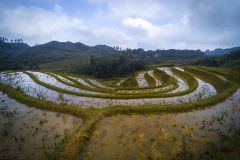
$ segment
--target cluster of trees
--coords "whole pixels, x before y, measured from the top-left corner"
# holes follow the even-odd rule
[[[126,74],[132,73],[138,70],[141,70],[145,68],[145,63],[141,60],[137,59],[133,59],[122,54],[116,54],[114,55],[105,55],[97,56],[92,55],[90,59],[90,62],[91,63],[82,65],[75,70],[75,72],[83,74],[86,74],[94,76],[100,78],[105,78],[121,76],[128,75]]]
[[[235,50],[237,51],[233,51],[229,54],[227,54],[212,56],[206,56],[197,60],[191,64],[196,65],[200,65],[212,67],[227,66],[225,67],[240,65],[240,50]]]
[[[122,51],[122,48],[118,46],[114,46],[114,48],[113,46],[114,50],[118,51]]]
[[[121,52],[127,55],[131,55],[135,58],[136,57],[140,59],[144,59],[144,62],[147,64],[157,64],[164,63],[169,60],[182,60],[187,61],[185,60],[193,59],[204,56],[204,53],[199,50],[179,50],[175,49],[163,50],[151,50],[145,51],[145,50],[141,48],[135,49],[128,49],[128,48],[124,50]]]
[[[14,39],[8,40],[8,38],[4,37],[0,37],[0,42],[5,42],[18,43],[23,43],[23,39],[22,38],[18,39]]]
[[[206,56],[206,57],[198,59],[198,60],[195,61],[197,62],[193,62],[193,65],[201,65],[211,67],[218,67],[222,65],[224,63],[220,60],[218,59],[220,58],[213,56]]]

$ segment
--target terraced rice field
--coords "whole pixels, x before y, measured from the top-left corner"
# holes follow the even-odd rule
[[[0,157],[14,159],[42,159],[46,158],[61,159],[155,159],[173,159],[185,152],[183,147],[199,144],[198,147],[187,150],[189,159],[201,157],[210,142],[217,146],[221,138],[221,134],[230,133],[229,122],[232,126],[231,133],[237,130],[240,124],[239,104],[240,93],[236,84],[217,74],[195,67],[161,67],[140,72],[128,78],[118,81],[113,85],[109,85],[102,80],[95,79],[85,76],[36,71],[2,72],[0,78],[1,102],[0,106],[2,115],[0,115],[1,125]],[[210,106],[210,109],[203,109]],[[215,125],[206,125],[210,123]],[[229,106],[226,110],[225,106]]]

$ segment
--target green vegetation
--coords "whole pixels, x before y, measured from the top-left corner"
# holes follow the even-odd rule
[[[25,72],[28,75],[37,83],[48,88],[58,91],[58,92],[71,94],[79,96],[92,97],[102,98],[121,99],[129,99],[136,98],[134,99],[147,98],[168,97],[183,95],[191,92],[197,88],[197,83],[196,79],[193,78],[189,78],[192,76],[190,74],[179,71],[175,69],[173,69],[173,72],[179,76],[183,78],[183,80],[187,80],[186,81],[189,86],[190,87],[186,90],[181,92],[173,93],[162,93],[163,91],[156,92],[150,93],[152,92],[148,92],[140,94],[135,94],[117,93],[115,92],[114,94],[110,95],[105,95],[100,93],[95,95],[90,94],[81,92],[78,92],[72,91],[54,86],[43,82],[41,81],[32,74],[33,73]],[[174,88],[172,88],[168,90],[172,90]],[[65,82],[64,82],[64,83],[68,84]],[[177,86],[176,84],[175,88]]]
[[[223,76],[229,80],[237,83],[240,85],[240,68],[231,68],[215,67],[206,67],[200,66],[202,67],[197,67],[199,68],[213,73]]]
[[[185,67],[186,73],[173,68],[172,71],[175,75],[181,78],[189,85],[189,89],[185,91],[177,93],[168,94],[164,93],[157,95],[158,96],[168,97],[171,96],[183,95],[191,92],[197,88],[198,84],[196,80],[193,76],[198,77],[210,83],[215,87],[218,92],[217,96],[214,96],[194,102],[183,103],[179,104],[146,105],[142,105],[137,107],[129,106],[112,106],[104,108],[96,109],[91,108],[83,109],[77,106],[64,104],[56,104],[45,100],[41,100],[28,96],[22,92],[13,88],[9,86],[4,85],[0,85],[0,90],[8,94],[8,96],[15,99],[20,102],[36,108],[71,114],[75,116],[80,116],[84,122],[82,126],[69,138],[64,140],[61,147],[57,150],[55,154],[55,158],[62,159],[73,159],[79,156],[79,154],[93,133],[95,129],[96,125],[102,118],[106,116],[110,116],[118,114],[129,114],[133,113],[142,114],[158,113],[167,112],[173,113],[189,111],[195,109],[201,109],[212,105],[224,100],[235,91],[237,87],[234,83],[223,80],[217,76],[209,72],[204,71],[196,68],[197,67]],[[40,81],[30,73],[27,73],[34,81],[42,85],[47,87],[58,91],[64,93],[75,94],[75,92],[73,93],[48,84],[44,83]],[[167,76],[163,79],[161,81],[166,83],[170,81]],[[155,72],[156,75],[164,74],[162,72],[158,73]],[[122,98],[124,97],[119,95],[115,98]],[[126,98],[131,96],[127,96]]]
[[[156,86],[156,82],[154,78],[147,73],[145,73],[144,76],[145,80],[147,81],[149,86],[152,87]]]
[[[67,77],[67,74],[64,74],[54,73],[60,75],[65,78],[69,80],[75,84],[68,83],[62,80],[55,75],[49,72],[44,72],[45,74],[49,74],[59,81],[60,82],[69,86],[75,87],[80,89],[84,89],[92,91],[106,93],[110,93],[120,95],[135,95],[137,90],[139,90],[137,80],[136,82],[136,78],[133,77],[137,75],[137,73],[123,80],[125,81],[129,79],[133,82],[136,83],[137,83],[135,87],[130,87],[124,88],[126,87],[121,87],[113,85],[106,85],[111,87],[110,89],[108,88],[102,88],[95,85],[90,82],[87,77],[83,77],[75,74],[71,74],[72,77],[76,77],[84,80],[90,83],[95,88],[92,88],[85,86],[81,84],[76,80],[73,80],[75,79],[69,77],[69,74]],[[160,86],[150,87],[141,89],[141,91],[137,91],[142,95],[147,95],[147,97],[149,97],[153,94],[172,91],[178,87],[178,85],[175,79],[172,78],[170,82]],[[167,89],[161,91],[155,91],[154,89],[162,88],[168,86],[166,85],[172,86]],[[131,86],[130,80],[128,84],[130,86]],[[97,81],[99,81],[101,82],[98,78]]]
[[[194,76],[192,75],[191,74],[187,72],[183,72],[177,69],[173,68],[172,67],[172,72],[185,81],[189,87],[189,89],[185,91],[186,94],[191,92],[195,90],[198,86],[198,82],[197,82],[196,78],[192,77]]]
[[[111,106],[103,108],[96,108],[92,107],[86,108],[77,105],[73,105],[62,103],[59,104],[42,99],[34,98],[25,94],[19,87],[15,89],[8,85],[0,84],[0,90],[12,98],[31,107],[34,107],[42,110],[58,112],[69,114],[83,119],[83,125],[73,134],[69,137],[64,138],[61,143],[57,145],[53,153],[47,156],[51,159],[77,159],[94,132],[98,123],[105,117],[120,114],[142,114],[173,113],[185,112],[197,109],[202,109],[223,101],[235,91],[240,84],[240,49],[232,51],[229,54],[209,56],[198,50],[165,50],[145,51],[142,49],[130,49],[122,50],[103,45],[92,46],[88,46],[81,43],[63,42],[58,42],[54,41],[44,44],[31,47],[23,43],[8,43],[0,41],[0,70],[17,70],[21,69],[48,70],[48,72],[43,72],[52,76],[58,81],[66,85],[99,93],[96,95],[71,91],[45,83],[36,78],[32,73],[24,72],[28,75],[37,83],[48,88],[59,92],[59,97],[63,99],[63,93],[87,97],[92,97],[108,99],[126,99],[159,98],[179,96],[188,94],[194,91],[198,87],[198,83],[195,77],[199,78],[213,85],[217,91],[217,95],[191,102],[183,102],[179,104],[149,104],[139,103],[139,106],[123,105]],[[215,149],[213,153],[204,155],[203,159],[239,159],[240,137],[238,132],[234,137],[223,139],[223,147]],[[176,79],[170,76],[163,71],[156,69],[156,66],[169,66],[179,64],[194,65],[194,67],[186,67],[184,72],[171,67],[171,69],[174,75],[185,81],[189,88],[180,92],[171,92],[179,87]],[[161,86],[155,86],[156,82],[152,77],[147,74],[143,75],[150,87],[139,89],[136,77],[138,73],[152,67],[154,76],[161,81]],[[186,137],[172,137],[173,141],[183,139],[182,147],[179,151],[178,159],[186,159],[187,151],[187,147],[184,141]],[[114,89],[98,87],[89,81],[89,76],[91,79],[102,78],[99,82],[106,84],[113,84],[108,86]],[[82,78],[94,86],[93,88],[81,84],[72,78],[67,76],[70,76]],[[69,83],[64,81],[52,73],[52,71],[62,71],[62,73],[56,73],[74,83]],[[116,83],[120,77],[126,77],[119,87]],[[167,90],[155,92],[155,89],[159,89],[170,86]],[[155,144],[154,140],[147,139],[150,144]],[[44,125],[44,121],[39,119],[39,125]],[[3,131],[3,136],[9,136],[7,132]],[[137,141],[143,142],[139,134]],[[186,131],[185,126],[181,126],[182,131]],[[108,80],[110,83],[103,83]],[[196,142],[193,137],[192,141]],[[84,76],[78,74],[86,74]],[[146,157],[151,159],[152,157]]]
[[[79,107],[74,105],[58,104],[48,101],[36,98],[31,97],[26,95],[25,93],[20,90],[13,89],[11,86],[1,84],[0,86],[0,90],[5,93],[7,93],[8,96],[22,103],[26,104],[30,107],[34,107],[39,109],[52,111],[57,112],[65,113],[70,114],[74,116],[79,116],[84,119],[88,117],[88,113],[83,109],[82,109]]]
[[[236,84],[235,84],[231,82],[225,81],[216,75],[210,73],[206,71],[200,70],[196,68],[193,67],[189,68],[191,67],[186,67],[185,69],[190,72],[195,76],[200,78],[206,81],[214,86],[219,94],[220,94],[229,89],[230,88],[236,88]]]
[[[90,56],[90,63],[88,64],[86,64],[78,68],[75,72],[76,73],[86,74],[91,75],[95,77],[102,78],[106,78],[120,76],[126,75],[134,72],[138,70],[141,70],[145,68],[145,66],[144,62],[139,59],[130,59],[132,58],[127,55],[120,54],[116,54],[112,55]]]
[[[48,74],[52,76],[57,80],[60,82],[69,86],[75,87],[80,89],[84,89],[97,92],[106,93],[110,93],[120,95],[131,95],[136,93],[131,91],[135,91],[139,88],[137,86],[134,88],[128,87],[130,88],[122,88],[118,87],[114,88],[102,88],[97,86],[93,84],[85,77],[80,77],[76,75],[72,75],[73,77],[77,77],[82,79],[91,84],[95,88],[88,87],[81,84],[76,80],[65,75],[66,74],[62,74],[60,75],[67,79],[74,83],[73,84],[71,83],[66,82],[59,78],[55,75],[49,72],[45,72],[43,73]],[[150,96],[150,95],[153,91],[155,95],[157,93],[162,93],[163,91],[160,91],[156,92],[153,90],[155,87],[152,89],[148,89],[150,88],[145,89],[146,92],[142,93],[139,90],[139,93],[143,94],[146,94]],[[164,92],[169,91],[170,91],[177,88],[178,87],[177,84],[173,83],[171,83],[168,85],[172,84],[175,86],[168,88],[170,89],[164,90],[165,91]],[[125,89],[125,92],[117,92],[120,91],[124,91]],[[115,86],[110,86],[113,87]],[[163,86],[159,87],[160,88]],[[128,85],[130,85],[129,83]],[[130,77],[131,79],[131,76]]]
[[[80,54],[82,55],[76,55],[65,59],[52,62],[44,63],[39,65],[39,68],[42,70],[49,70],[49,69],[53,71],[63,71],[72,72],[74,68],[78,68],[80,64],[81,65],[85,65],[84,64],[89,62],[90,61],[90,57],[89,54],[85,53]]]
[[[121,50],[117,47],[113,48],[105,45],[97,45],[91,47],[81,43],[63,42],[52,41],[45,44],[35,46],[31,47],[26,44],[22,43],[6,43],[0,41],[0,70],[25,69],[41,69],[55,71],[61,71],[79,73],[85,73],[99,77],[110,77],[115,76],[126,75],[142,68],[146,65],[164,63],[167,61],[174,61],[175,64],[181,61],[187,62],[190,59],[195,59],[203,56],[204,53],[199,50],[173,50],[175,49],[165,50],[145,51],[142,49],[132,49]]]
[[[158,69],[154,69],[153,73],[157,79],[161,81],[161,85],[164,85],[169,83],[173,78],[171,77],[163,71]]]
[[[138,87],[138,84],[136,80],[137,73],[136,73],[134,74],[133,74],[124,80],[121,84],[122,86],[127,87],[135,88]]]
[[[225,52],[225,54],[216,55],[212,56],[208,56],[202,57],[198,59],[193,60],[191,64],[196,65],[206,66],[211,67],[225,67],[235,69],[239,68],[240,60],[240,48],[238,47],[231,51],[231,50]]]

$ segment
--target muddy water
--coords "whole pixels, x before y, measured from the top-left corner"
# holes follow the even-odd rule
[[[145,79],[144,74],[147,72],[142,72],[138,74],[136,78],[136,80],[138,83],[139,88],[144,88],[149,87],[148,83]]]
[[[80,127],[82,120],[73,116],[59,113],[45,111],[29,107],[14,100],[9,98],[6,94],[4,95],[0,91],[0,159],[37,159],[41,160],[43,159],[47,159],[47,155],[61,142],[64,137],[72,134],[76,129]]]
[[[123,159],[127,160],[136,159],[159,159],[163,160],[178,159],[203,159],[202,157],[212,151],[213,149],[221,147],[221,143],[222,137],[229,136],[235,132],[235,131],[240,129],[240,88],[235,93],[223,102],[216,105],[208,109],[191,112],[175,114],[145,115],[119,115],[103,119],[97,126],[96,130],[94,133],[80,158],[81,159],[87,158],[100,160],[111,159]]]
[[[82,107],[104,107],[114,105],[128,105],[137,106],[145,104],[174,104],[191,101],[191,102],[215,95],[216,91],[213,86],[197,78],[199,84],[197,89],[191,93],[186,95],[173,97],[161,98],[154,98],[132,99],[106,99],[98,98],[84,97],[57,92],[42,86],[36,83],[27,75],[21,72],[15,72],[17,73],[4,74],[0,74],[0,82],[5,84],[9,84],[14,87],[22,90],[28,95],[36,98],[43,99],[58,103],[64,103],[78,105]]]

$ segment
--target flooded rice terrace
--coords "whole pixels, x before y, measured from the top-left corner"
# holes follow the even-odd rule
[[[196,159],[203,159],[205,155],[217,148],[221,148],[221,139],[226,136],[230,136],[235,133],[235,131],[240,129],[240,88],[234,94],[225,101],[214,106],[208,109],[197,111],[176,114],[144,115],[119,115],[112,117],[108,117],[101,121],[91,139],[80,158],[81,159],[94,159],[98,160],[115,159],[123,159],[127,160],[138,159],[160,159],[164,160],[179,159],[189,159],[193,160]]]
[[[65,138],[72,134],[80,126],[82,122],[81,118],[77,118],[70,115],[54,112],[52,112],[31,108],[14,100],[9,98],[7,95],[0,92],[0,133],[0,159],[37,159],[41,160],[44,159],[48,159],[50,154],[61,142]]]
[[[154,114],[138,115],[134,114],[106,117],[96,125],[96,129],[92,136],[83,148],[78,158],[83,159],[130,159],[161,159],[165,160],[176,159],[201,159],[207,154],[215,149],[221,147],[221,140],[225,137],[230,136],[240,129],[240,89],[239,89],[224,101],[213,106],[207,109],[175,114]],[[80,108],[100,108],[118,105],[126,106],[138,107],[142,105],[153,105],[166,104],[170,105],[179,104],[187,102],[197,102],[218,95],[217,89],[211,84],[198,77],[190,77],[196,80],[197,86],[195,87],[185,80],[181,78],[170,67],[162,67],[157,68],[171,77],[169,81],[163,83],[153,74],[153,70],[139,72],[135,80],[138,84],[138,88],[125,88],[116,83],[116,89],[113,85],[109,86],[102,81],[91,78],[83,78],[71,76],[62,76],[55,73],[35,71],[0,73],[0,85],[8,85],[16,90],[21,91],[28,96],[38,99],[53,102],[59,104],[72,104]],[[64,139],[76,132],[78,128],[85,125],[81,119],[70,115],[56,112],[52,112],[36,109],[20,103],[8,97],[7,95],[0,92],[0,130],[1,134],[0,139],[0,159],[51,159],[58,146],[60,146]],[[145,74],[147,74],[156,82],[154,87],[151,88],[147,79]],[[133,96],[133,98],[115,98],[120,95]],[[184,67],[174,67],[180,72],[185,72]],[[139,98],[137,97],[149,94],[149,97]],[[228,80],[221,78],[223,82]],[[83,110],[87,112],[90,110]]]
[[[170,69],[171,68],[165,67],[160,67],[162,68],[157,68],[165,72],[172,77],[173,77],[177,80],[179,87],[176,89],[170,92],[171,93],[175,93],[181,91],[187,90],[188,88],[188,86],[185,81],[184,81],[178,77],[174,75]],[[182,71],[185,71],[183,70],[179,69]],[[180,68],[175,68],[178,69]]]
[[[148,75],[152,77],[155,81],[156,85],[155,83],[155,86],[160,86],[161,85],[161,81],[157,79],[155,75],[153,74],[153,70],[151,70],[147,72]]]
[[[172,96],[168,97],[168,94],[178,93],[186,91],[189,87],[185,81],[176,76],[172,73],[170,68],[164,67],[159,68],[177,80],[178,86],[175,90],[166,91],[174,87],[171,84],[167,86],[153,89],[146,89],[146,91],[136,90],[120,90],[114,93],[105,93],[97,91],[92,91],[78,88],[67,85],[60,82],[51,75],[39,72],[29,72],[33,74],[38,80],[52,86],[69,91],[77,93],[82,93],[90,95],[86,97],[72,94],[64,93],[43,86],[37,83],[26,74],[22,72],[0,74],[0,83],[8,84],[15,88],[19,88],[28,95],[36,98],[43,99],[54,102],[59,103],[64,103],[77,105],[84,108],[91,107],[99,108],[102,107],[106,107],[116,105],[129,105],[133,106],[161,104],[177,104],[185,102],[192,102],[196,101],[213,96],[217,94],[216,89],[210,84],[200,79],[196,78],[198,82],[198,86],[196,90],[188,94],[177,96]],[[119,93],[139,94],[146,93],[152,93],[159,92],[163,92],[162,95],[167,94],[162,98],[139,98],[125,99],[103,98],[99,98],[95,95],[107,95],[112,96]],[[140,85],[139,87],[148,86],[147,82],[144,78],[144,73],[142,71],[136,79]],[[99,87],[112,90],[112,87],[109,87],[101,83],[96,80],[89,80],[92,84]]]
[[[139,73],[137,77],[136,78],[136,79],[138,83],[139,88],[145,88],[149,86],[147,81],[145,80],[144,75],[146,72],[142,72],[140,73]]]
[[[33,72],[27,71],[29,72],[36,76],[40,81],[54,86],[58,87],[62,89],[64,89],[75,92],[85,93],[92,94],[96,94],[96,92],[92,92],[87,90],[81,89],[75,87],[69,86],[60,82],[50,75],[39,72]],[[60,76],[59,76],[57,77],[61,77],[62,80],[64,78]],[[64,80],[65,82],[69,82],[65,79]]]

